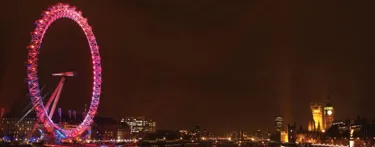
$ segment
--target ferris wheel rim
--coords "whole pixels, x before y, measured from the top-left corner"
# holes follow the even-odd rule
[[[37,116],[40,122],[41,121],[48,132],[57,133],[61,138],[76,137],[82,134],[92,123],[98,108],[100,98],[102,77],[102,71],[101,60],[98,47],[94,33],[92,31],[91,27],[88,23],[86,18],[83,17],[81,12],[76,10],[76,8],[67,4],[58,3],[58,4],[51,6],[48,10],[43,12],[42,16],[43,17],[36,22],[37,26],[32,34],[32,39],[30,45],[28,48],[27,75],[30,97],[37,113]],[[50,25],[57,20],[62,18],[68,18],[72,20],[78,24],[85,34],[86,37],[89,44],[92,60],[93,82],[92,93],[90,105],[89,109],[86,116],[83,120],[83,122],[78,125],[78,127],[72,130],[65,130],[56,125],[53,121],[49,118],[43,103],[41,99],[40,91],[38,79],[38,58],[40,46],[42,45],[43,38]]]

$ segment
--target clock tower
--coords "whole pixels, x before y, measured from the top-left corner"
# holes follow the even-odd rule
[[[325,129],[329,129],[331,127],[334,120],[334,107],[331,105],[330,100],[330,95],[328,95],[326,104],[325,105],[323,111],[323,118],[324,124],[323,124]]]

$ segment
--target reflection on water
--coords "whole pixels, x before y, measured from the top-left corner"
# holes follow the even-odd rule
[[[165,145],[153,145],[149,146],[145,145],[137,146],[131,146],[134,147],[288,147],[290,146],[271,145],[263,144],[241,144],[243,145],[235,144],[201,144],[195,143],[197,144],[183,144]],[[120,145],[118,146],[115,147],[128,147],[130,146],[122,145]],[[110,146],[100,146],[103,147],[112,147]],[[291,145],[290,147],[293,147]]]
[[[288,147],[286,146],[275,145],[269,144],[240,144],[242,145],[236,144],[205,144],[193,143],[189,143],[187,144],[174,144],[156,145],[137,145],[139,146],[131,145],[97,145],[91,144],[81,145],[75,144],[77,145],[52,145],[55,147],[72,147],[70,146],[79,147]],[[12,147],[33,147],[30,145],[18,145],[4,144],[0,144],[0,147],[6,146]],[[33,146],[38,147],[37,145],[33,145]],[[42,146],[46,146],[44,145],[39,145]]]

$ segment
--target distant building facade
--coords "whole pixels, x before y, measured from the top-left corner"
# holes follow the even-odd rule
[[[40,138],[45,133],[42,124],[38,124],[38,120],[34,112],[28,115],[28,116],[21,120],[21,117],[7,114],[4,117],[0,118],[0,137],[10,141],[27,139],[33,141],[29,139]],[[121,140],[130,139],[130,130],[128,126],[125,122],[123,123],[120,122],[108,117],[101,117],[99,116],[94,118],[94,122],[82,135],[82,139],[99,140]],[[73,112],[69,110],[67,115],[61,114],[61,112],[57,112],[58,114],[53,117],[53,121],[60,127],[66,130],[70,130],[75,129],[82,121],[85,115],[76,115],[76,113],[70,113]],[[35,125],[37,126],[33,131]]]
[[[310,107],[312,112],[314,127],[313,126],[314,130],[315,131],[322,131],[324,130],[323,121],[323,105],[318,103],[312,102],[314,103],[311,103]]]
[[[122,140],[131,138],[130,137],[130,128],[127,123],[123,120],[121,120],[119,126],[118,130],[117,131],[117,140]]]
[[[315,131],[316,129],[314,120],[310,120],[312,121],[308,121],[308,131]]]
[[[91,138],[94,140],[117,140],[118,138],[118,133],[119,125],[118,121],[108,117],[96,117],[94,118],[94,122],[92,125],[92,129]]]
[[[277,132],[281,132],[279,131],[283,130],[284,125],[283,124],[283,117],[279,116],[278,116],[276,117],[275,118],[275,128]]]
[[[15,118],[6,116],[1,118],[0,119],[0,134],[1,132],[0,136],[5,138],[7,140],[20,140],[29,137],[31,134],[34,126],[37,121],[36,117],[27,117],[20,121],[19,122],[20,118]]]
[[[133,134],[134,133],[142,133],[155,132],[156,130],[156,122],[148,118],[144,117],[127,117],[129,118],[124,118],[120,121],[125,121],[130,128],[130,132]]]
[[[310,108],[312,113],[313,119],[312,121],[309,121],[308,128],[309,131],[319,131],[324,132],[331,127],[334,122],[334,114],[335,116],[334,107],[331,105],[330,100],[330,96],[328,96],[327,101],[324,105],[324,103],[317,103],[315,102],[311,103]]]
[[[281,131],[280,132],[280,141],[284,143],[288,143],[289,142],[288,135],[288,131],[283,131],[285,130]]]

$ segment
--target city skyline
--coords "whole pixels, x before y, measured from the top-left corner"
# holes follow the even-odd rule
[[[330,92],[332,104],[335,108],[335,118],[354,118],[358,115],[370,118],[375,117],[369,110],[374,102],[374,71],[373,45],[370,39],[374,31],[370,5],[358,2],[354,8],[350,2],[282,2],[256,1],[252,2],[230,3],[209,1],[205,2],[147,1],[115,1],[66,1],[80,8],[88,19],[97,37],[103,60],[103,93],[98,114],[119,118],[125,116],[150,116],[163,128],[187,126],[198,124],[210,130],[221,132],[231,130],[247,129],[251,130],[272,128],[274,116],[283,116],[286,124],[296,121],[306,125],[311,118],[310,102],[314,100],[324,100]],[[46,91],[51,91],[57,84],[57,79],[49,75],[55,72],[61,72],[65,70],[77,70],[80,76],[68,80],[59,105],[68,109],[81,109],[84,104],[89,102],[90,82],[90,59],[84,35],[74,23],[66,20],[60,20],[50,28],[41,50],[41,83],[47,85]],[[30,40],[30,33],[35,27],[33,23],[40,15],[42,10],[59,1],[40,1],[34,2],[18,0],[5,2],[2,10],[3,18],[7,23],[2,23],[3,41],[0,45],[0,99],[2,107],[14,104],[17,98],[22,97],[28,100],[25,79],[26,72],[25,64],[27,52],[26,48]],[[75,105],[71,105],[74,99]]]

